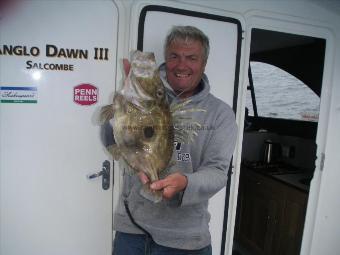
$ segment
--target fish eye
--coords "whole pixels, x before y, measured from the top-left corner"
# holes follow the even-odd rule
[[[153,137],[154,133],[154,128],[151,126],[147,126],[146,128],[145,126],[143,130],[145,138],[149,138]]]
[[[164,93],[162,89],[158,89],[157,92],[157,97],[161,98],[162,97],[164,96]]]

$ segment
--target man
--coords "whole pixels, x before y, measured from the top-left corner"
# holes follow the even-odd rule
[[[167,90],[168,101],[191,99],[188,108],[205,109],[206,113],[198,112],[192,113],[192,117],[202,125],[193,143],[189,144],[176,143],[173,158],[177,162],[170,170],[169,175],[163,179],[150,184],[150,189],[162,191],[163,201],[159,203],[154,203],[142,197],[138,192],[138,184],[150,182],[143,172],[137,176],[124,176],[124,185],[121,198],[114,216],[114,228],[116,232],[114,244],[114,255],[137,255],[141,254],[164,255],[168,254],[175,255],[188,254],[211,255],[211,240],[208,226],[210,218],[207,208],[209,199],[227,184],[227,172],[236,141],[237,131],[234,114],[229,106],[211,94],[208,80],[204,73],[209,53],[209,38],[198,29],[190,26],[176,26],[171,30],[166,39],[164,50],[165,62],[160,68],[160,73]],[[129,68],[129,64],[125,59],[124,64],[126,74]],[[124,206],[124,199],[130,204]]]

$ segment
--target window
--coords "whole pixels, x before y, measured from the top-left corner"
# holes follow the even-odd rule
[[[318,95],[313,92],[310,88],[301,81],[292,75],[281,69],[272,65],[260,62],[252,61],[250,65],[254,88],[258,116],[263,117],[308,121],[318,122],[318,120],[320,99]],[[253,106],[250,93],[250,89],[247,94],[247,100],[246,107],[248,108],[250,116],[254,116]]]
[[[322,84],[325,51],[326,43],[325,39],[301,35],[261,29],[253,28],[251,36],[249,79],[249,88],[246,105],[249,116],[264,118],[272,123],[276,121],[285,120],[300,121],[307,123],[318,122],[320,99]]]

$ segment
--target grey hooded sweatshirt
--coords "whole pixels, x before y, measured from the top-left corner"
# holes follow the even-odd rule
[[[227,104],[210,94],[210,85],[205,74],[200,84],[201,89],[198,93],[192,96],[188,108],[203,109],[207,111],[190,113],[193,119],[202,125],[195,130],[198,134],[190,144],[174,143],[173,161],[177,162],[169,169],[169,173],[178,171],[187,176],[188,183],[186,189],[171,200],[158,203],[151,202],[140,195],[141,183],[137,175],[129,175],[122,171],[124,175],[122,192],[114,216],[114,229],[121,232],[139,234],[144,233],[131,222],[124,206],[124,199],[128,200],[129,210],[136,223],[152,235],[153,240],[160,245],[180,249],[194,250],[203,248],[211,243],[209,228],[210,215],[208,211],[208,199],[227,185],[227,174],[237,135],[237,128],[233,111]],[[166,84],[169,101],[178,100],[168,84]],[[160,68],[163,81],[165,76],[164,67]]]

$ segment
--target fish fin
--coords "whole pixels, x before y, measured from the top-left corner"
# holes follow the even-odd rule
[[[153,191],[150,189],[150,185],[148,182],[146,185],[145,183],[140,191],[140,195],[146,199],[155,203],[157,203],[161,202],[163,198],[162,197],[162,191]]]
[[[168,168],[166,168],[162,170],[158,173],[160,179],[162,179],[166,176],[167,176],[168,171],[169,173]]]
[[[197,122],[193,121],[192,119],[183,121],[176,120],[176,117],[174,117],[174,140],[182,143],[187,144],[194,141],[194,139],[198,134],[197,130],[198,131],[200,130],[202,126]]]
[[[175,165],[176,165],[176,161],[175,160],[171,160],[168,165],[167,169],[165,170],[167,170]]]
[[[132,167],[127,164],[127,162],[122,158],[124,157],[119,158],[122,160],[119,161],[122,167],[123,170],[124,168],[124,173],[130,176],[134,175],[136,173],[132,168]]]
[[[168,164],[169,165],[158,173],[159,177],[159,179],[162,179],[166,177],[170,171],[171,167],[174,167],[172,166],[176,165],[176,161],[175,160],[171,160]]]
[[[103,106],[100,111],[100,115],[99,119],[101,123],[104,123],[110,120],[114,117],[114,105],[112,104],[104,106]]]
[[[170,105],[170,111],[171,113],[176,115],[177,114],[181,114],[191,112],[206,112],[206,110],[198,108],[186,108],[186,106],[193,100],[189,99],[186,99],[180,102],[177,102],[173,101]]]
[[[186,117],[186,114],[190,113],[199,112],[206,112],[206,110],[197,108],[186,108],[186,106],[192,101],[190,100],[184,100],[183,102],[179,103],[175,103],[170,106],[170,110],[173,118],[174,132],[174,137],[175,141],[183,143],[186,143],[193,142],[195,137],[198,135],[197,131],[201,129],[201,124],[194,120],[190,115]]]
[[[176,115],[185,114],[191,112],[206,112],[206,110],[197,108],[186,108],[186,106],[193,100],[189,99],[187,99],[180,102],[172,102],[170,105],[170,113],[171,111],[172,115]]]
[[[121,156],[121,153],[117,145],[115,144],[113,144],[106,147],[106,148],[110,153],[113,156],[114,160],[119,160]]]
[[[173,113],[181,109],[184,109],[185,106],[191,102],[191,100],[189,99],[185,100],[181,101],[183,102],[174,102],[176,101],[171,102],[170,107],[170,112]]]

